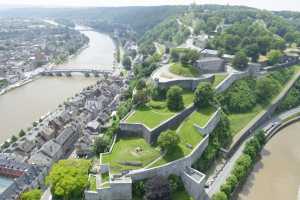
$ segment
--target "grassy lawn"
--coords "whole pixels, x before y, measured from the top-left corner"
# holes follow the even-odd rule
[[[227,77],[227,74],[216,74],[215,77],[212,87],[214,88],[220,83]]]
[[[131,123],[141,123],[145,125],[150,128],[154,128],[155,127],[164,121],[170,118],[176,114],[177,113],[173,112],[168,109],[165,101],[155,101],[151,100],[146,106],[136,109],[134,113],[126,120],[126,122]],[[193,102],[193,96],[194,96],[192,92],[184,91],[183,98],[183,102],[184,100],[185,107],[192,104]]]
[[[191,65],[184,66],[180,63],[173,63],[175,64],[171,64],[170,68],[170,72],[174,74],[186,77],[198,77],[200,74],[199,69],[196,68]]]
[[[180,138],[180,142],[178,146],[174,148],[170,151],[170,150],[160,159],[151,166],[149,167],[159,166],[178,159],[183,157],[189,154],[198,143],[203,139],[203,135],[194,127],[194,123],[200,126],[204,126],[210,118],[215,111],[215,108],[210,107],[197,111],[193,112],[188,118],[184,120],[182,124],[180,125],[176,131],[178,134]]]
[[[154,148],[149,144],[142,138],[120,138],[115,144],[112,153],[108,155],[103,156],[101,162],[104,163],[108,163],[113,173],[117,173],[122,171],[123,170],[137,169],[140,168],[144,167],[161,155],[159,150]],[[134,166],[124,165],[124,162],[138,162],[142,163],[142,166]],[[138,148],[142,149],[140,150],[142,151],[137,151]]]
[[[234,136],[240,132],[251,120],[263,110],[263,108],[261,105],[257,105],[257,106],[253,108],[250,112],[242,113],[236,113],[230,114],[228,115],[230,122],[230,127],[232,135]]]
[[[89,182],[90,184],[89,189],[92,191],[96,191],[96,177],[94,176],[90,176],[89,178]]]

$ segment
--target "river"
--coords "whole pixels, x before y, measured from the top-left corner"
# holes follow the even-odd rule
[[[262,152],[262,158],[254,167],[254,169],[248,178],[238,198],[240,200],[296,200],[300,198],[299,194],[300,184],[300,145],[299,147],[300,136],[299,132],[300,128],[300,121],[285,128],[279,132],[267,143]]]
[[[48,112],[53,110],[67,98],[72,96],[83,88],[96,82],[97,78],[87,78],[83,76],[76,76],[72,77],[42,77],[28,84],[8,92],[1,96],[0,97],[0,143],[11,137],[13,135],[18,133],[20,129],[25,129],[31,125],[33,121],[37,120]],[[113,56],[115,48],[113,41],[109,36],[93,31],[82,31],[90,40],[88,47],[82,50],[79,54],[75,56],[66,63],[58,67],[89,67],[107,69],[113,66],[114,58]]]

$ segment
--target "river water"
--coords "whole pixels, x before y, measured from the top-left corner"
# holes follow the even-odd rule
[[[0,97],[0,143],[11,137],[13,135],[18,133],[20,129],[25,129],[31,125],[33,121],[35,121],[50,111],[52,111],[67,98],[72,96],[83,88],[96,82],[97,78],[87,78],[83,76],[74,76],[72,77],[42,77],[28,84],[8,92]],[[91,67],[96,68],[107,69],[113,65],[114,59],[113,55],[115,48],[113,41],[109,36],[93,31],[82,31],[90,40],[88,47],[83,50],[76,56],[68,61],[67,63],[60,67]]]
[[[300,199],[299,191],[300,187],[300,148],[299,144],[300,138],[300,121],[285,128],[279,132],[267,143],[262,152],[262,158],[255,166],[253,171],[247,180],[238,199],[241,200],[295,200]]]

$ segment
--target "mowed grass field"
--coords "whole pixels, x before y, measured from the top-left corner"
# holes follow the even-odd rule
[[[123,170],[129,170],[141,168],[145,167],[148,164],[160,156],[160,152],[159,149],[153,147],[149,144],[142,138],[139,138],[129,137],[127,138],[119,138],[116,142],[111,153],[112,154],[104,155],[102,158],[101,163],[110,165],[110,168],[113,173],[118,173],[122,171]],[[130,166],[121,164],[125,162],[138,162],[142,163],[142,166]],[[141,151],[136,151],[139,149]]]
[[[229,114],[228,117],[230,121],[230,130],[232,135],[234,136],[240,132],[248,123],[264,109],[263,106],[259,105],[256,105],[251,111],[243,113],[239,113]]]
[[[212,107],[207,107],[209,108],[202,109],[194,112],[182,122],[182,124],[178,127],[176,131],[180,138],[180,142],[179,145],[170,150],[161,158],[151,166],[149,167],[159,166],[186,156],[191,153],[192,150],[200,143],[203,138],[202,132],[201,134],[194,125],[195,124],[196,124],[201,127],[205,125],[216,111],[216,109]]]
[[[213,84],[212,82],[212,86],[214,89],[217,85],[218,87],[218,84],[222,82],[228,75],[229,74],[215,74],[215,78]]]
[[[170,72],[177,75],[185,77],[197,77],[201,74],[200,73],[199,69],[191,65],[184,66],[180,63],[174,63],[170,65]]]
[[[167,108],[166,101],[157,101],[151,100],[146,106],[137,108],[132,115],[130,115],[126,121],[128,123],[141,123],[145,125],[149,128],[151,129],[155,127],[161,123],[175,115],[177,113],[171,111]],[[194,95],[192,92],[188,91],[184,91],[183,95],[183,99],[185,107],[190,106],[193,102]]]

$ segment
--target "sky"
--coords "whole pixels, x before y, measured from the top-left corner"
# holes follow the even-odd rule
[[[55,7],[90,7],[113,6],[138,6],[161,5],[179,5],[190,4],[194,2],[198,4],[217,4],[228,5],[226,4],[233,5],[243,5],[262,9],[275,10],[289,10],[300,11],[300,0],[0,0],[0,6],[32,6]]]

